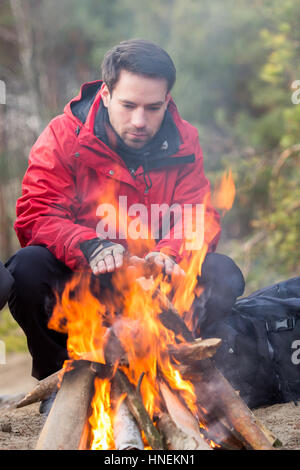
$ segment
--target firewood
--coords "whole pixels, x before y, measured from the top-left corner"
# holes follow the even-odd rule
[[[186,324],[177,311],[172,303],[164,293],[157,287],[152,294],[153,299],[157,299],[159,301],[160,307],[162,311],[158,316],[162,324],[167,328],[174,332],[178,337],[182,337],[186,341],[193,341],[194,337],[188,328]],[[141,277],[135,280],[141,287],[144,290],[149,292],[153,289],[147,285],[152,281],[144,277]]]
[[[95,373],[96,371],[92,363],[85,361],[76,361],[75,367],[64,374],[62,382],[56,397],[41,433],[36,448],[38,450],[77,450],[82,444],[81,438],[84,430],[93,391]]]
[[[113,378],[111,388],[111,400],[114,406],[114,423],[113,421],[114,438],[116,450],[144,450],[144,445],[141,436],[139,428],[136,421],[130,411],[126,402],[122,398],[122,393],[115,378]]]
[[[44,379],[40,380],[30,393],[22,397],[14,404],[14,408],[20,408],[43,400],[49,397],[58,387],[66,370],[63,368],[49,376]],[[98,363],[93,362],[93,367],[94,367],[98,374],[103,374],[108,375],[112,374],[113,370],[109,365]],[[74,362],[78,363],[82,361],[92,362],[90,359],[93,356],[87,354],[81,357],[85,358]]]
[[[203,450],[203,445],[199,445],[198,441],[194,437],[187,434],[177,427],[176,425],[167,413],[161,413],[158,418],[158,422],[157,425],[159,430],[164,437],[166,445],[169,450]],[[208,445],[208,447],[206,450],[211,450]]]
[[[235,435],[239,436],[244,445],[247,449],[260,450],[268,450],[272,449],[272,444],[268,437],[256,423],[254,416],[245,403],[238,395],[230,384],[209,359],[205,359],[191,365],[186,365],[184,374],[182,368],[180,368],[184,378],[188,378],[193,383],[198,402],[198,406],[206,409],[208,413],[213,409],[218,415],[227,421],[229,429],[234,429]]]
[[[274,447],[280,447],[282,446],[282,442],[268,429],[265,426],[252,412],[253,411],[250,411],[252,416],[255,423],[261,430],[269,441],[273,448]]]
[[[129,409],[132,414],[136,420],[141,430],[144,431],[145,436],[149,444],[153,450],[164,450],[163,440],[160,434],[154,425],[150,417],[143,404],[142,399],[126,376],[121,370],[117,370],[115,376],[115,380],[117,381],[118,385],[122,392],[126,393],[126,402]]]
[[[222,375],[216,368],[209,358],[189,364],[177,365],[184,377],[189,379],[194,384],[198,401],[198,410],[207,418],[209,427],[211,417],[216,424],[218,419],[225,424],[231,433],[231,437],[246,448],[253,449],[272,449],[272,444],[265,432],[261,430],[249,409]],[[163,449],[163,441],[160,434],[153,424],[143,405],[141,398],[122,371],[117,370],[115,376],[122,391],[126,393],[126,404],[140,427],[144,432],[150,446],[154,449]],[[195,341],[192,334],[176,310],[166,296],[156,290],[155,295],[159,297],[162,310],[159,318],[165,326],[175,332],[177,339],[185,342],[178,346],[174,346],[171,354],[175,355],[178,350],[190,362],[195,360],[191,351],[195,352],[195,345],[202,341]],[[47,385],[39,383],[36,392],[40,389],[41,394],[35,393],[34,397],[38,395],[44,397],[38,399],[43,399],[51,394],[50,390],[53,390],[53,381],[57,387],[59,373],[55,373]],[[56,417],[58,424],[60,421],[59,413],[55,410],[64,409],[64,395],[60,389],[46,424],[52,415]],[[87,382],[86,389],[78,378],[79,385],[70,387],[70,397],[74,394],[77,398],[78,392],[82,386],[86,390],[90,387]],[[63,389],[68,389],[68,382],[65,378],[72,373],[68,371],[63,380],[67,385]],[[27,401],[22,400],[18,406],[24,406]],[[61,434],[66,435],[63,424]],[[54,420],[51,431],[47,434],[53,434]],[[173,421],[177,425],[175,418],[170,414]],[[76,404],[76,398],[69,400]],[[34,401],[31,395],[30,404]],[[78,412],[73,410],[75,416]],[[180,431],[183,428],[179,425]],[[67,414],[69,409],[67,406]]]
[[[201,435],[199,429],[199,424],[193,415],[187,407],[183,403],[175,393],[171,391],[171,390],[164,381],[160,380],[159,383],[159,388],[165,404],[168,413],[171,419],[175,425],[190,441],[197,449],[206,450],[211,450],[210,446],[206,443],[204,439]],[[181,449],[181,447],[176,449]]]
[[[233,428],[229,428],[226,422],[219,418],[217,418],[217,415],[213,413],[208,414],[210,415],[206,415],[207,427],[204,432],[207,441],[212,442],[218,447],[224,450],[245,450],[244,442],[243,441]],[[201,418],[199,422],[202,422]]]
[[[63,368],[53,374],[38,382],[34,389],[24,397],[16,404],[16,408],[20,408],[43,400],[49,397],[57,388],[60,381],[60,377],[61,377],[63,373]]]
[[[214,408],[210,408],[210,412],[199,405],[199,400],[198,398],[196,404],[197,408],[197,417],[200,424],[201,422],[201,431],[204,435],[208,443],[209,442],[213,441],[215,445],[225,450],[237,450],[246,449],[243,442],[232,427],[229,429],[228,424],[224,419],[223,415],[218,414]]]
[[[178,312],[166,296],[162,292],[157,289],[155,292],[155,296],[159,299],[161,305],[162,311],[158,316],[162,324],[167,328],[174,332],[177,337],[182,337],[186,342],[191,342],[195,339],[183,320],[180,316]]]
[[[221,343],[221,339],[215,338],[210,338],[206,339],[196,338],[193,342],[189,343],[182,343],[177,346],[173,346],[173,345],[168,348],[169,353],[181,364],[187,363],[208,358],[213,357]]]
[[[250,410],[243,401],[236,393],[233,388],[221,373],[216,368],[209,358],[198,362],[198,372],[202,378],[201,383],[206,384],[207,392],[206,406],[212,407],[217,406],[221,409],[220,413],[224,413],[229,422],[229,427],[233,427],[237,435],[241,436],[246,447],[255,450],[268,450],[272,449],[272,444],[266,433],[260,427],[256,425]],[[185,328],[179,320],[183,321],[170,301],[164,294],[157,290],[156,295],[158,295],[162,304],[166,309],[166,318],[165,323],[161,320],[165,326],[173,330],[171,317],[177,320],[176,323],[177,335],[181,329],[182,335],[187,342],[193,342],[193,336],[189,329],[185,326]],[[211,398],[214,394],[214,400]],[[200,392],[199,396],[202,398]]]

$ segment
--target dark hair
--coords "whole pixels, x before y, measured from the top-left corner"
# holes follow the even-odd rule
[[[176,70],[173,62],[168,53],[159,46],[149,41],[138,39],[131,39],[120,43],[107,52],[102,63],[102,79],[106,84],[111,94],[114,87],[118,81],[121,70],[126,70],[134,74],[157,78],[165,78],[167,82],[168,93],[175,83],[176,75]]]

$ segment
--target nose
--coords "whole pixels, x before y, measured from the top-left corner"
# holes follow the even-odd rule
[[[140,129],[144,128],[146,125],[146,118],[144,109],[140,108],[136,108],[132,114],[132,119],[131,123],[135,128]]]

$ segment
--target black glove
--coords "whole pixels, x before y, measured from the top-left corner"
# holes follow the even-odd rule
[[[103,240],[96,238],[91,240],[84,242],[80,245],[80,247],[88,262],[92,270],[95,275],[102,274],[108,272],[112,272],[123,265],[123,261],[125,249],[121,244],[114,243],[108,240]]]

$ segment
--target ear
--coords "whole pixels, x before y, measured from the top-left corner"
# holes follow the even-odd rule
[[[165,105],[167,107],[171,98],[171,94],[169,92],[166,96]]]
[[[106,84],[105,85],[104,81],[101,87],[101,95],[103,102],[104,106],[107,107],[110,101],[111,96],[108,88]]]

